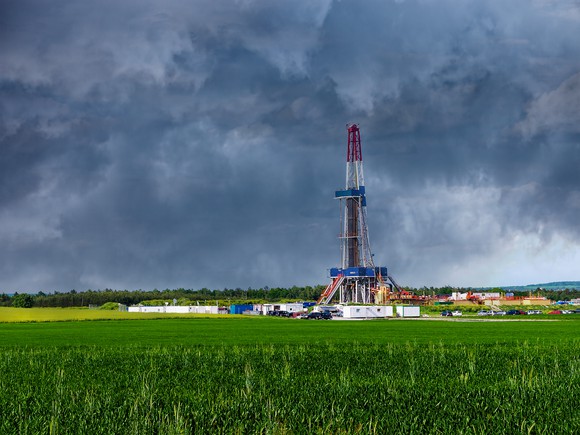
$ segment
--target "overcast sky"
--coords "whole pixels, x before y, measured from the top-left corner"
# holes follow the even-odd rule
[[[127,0],[5,0],[0,2],[0,292],[100,289],[208,288],[312,285],[328,283],[327,268],[339,266],[339,207],[333,196],[345,184],[346,122],[360,124],[368,201],[369,234],[377,265],[385,265],[402,286],[493,286],[580,279],[580,3],[576,0],[424,0],[418,1]]]

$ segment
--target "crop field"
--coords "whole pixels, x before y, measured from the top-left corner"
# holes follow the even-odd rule
[[[121,320],[138,319],[177,318],[206,317],[206,315],[184,314],[148,313],[135,313],[123,312],[116,310],[105,310],[81,308],[32,308],[26,309],[22,308],[0,307],[0,323],[9,322],[53,322],[83,320]]]
[[[155,320],[115,320],[0,324],[0,433],[133,434],[182,433],[372,433],[580,433],[580,371],[580,320],[566,319],[549,322],[487,321],[477,322],[413,321],[309,321],[272,318],[180,319]]]

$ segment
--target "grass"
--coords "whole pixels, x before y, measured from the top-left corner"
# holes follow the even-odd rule
[[[201,317],[206,317],[206,315],[186,314],[146,313],[130,313],[125,311],[111,310],[105,310],[81,308],[22,308],[0,307],[0,323],[27,322],[54,322],[69,321],[92,320],[118,320],[182,318]],[[221,317],[216,315],[215,317]]]
[[[374,343],[418,343],[477,344],[516,343],[524,341],[566,342],[579,340],[577,332],[580,326],[580,317],[564,318],[558,321],[480,321],[476,322],[423,320],[331,321],[315,321],[261,317],[230,316],[220,319],[203,317],[169,318],[150,320],[115,321],[110,320],[74,322],[26,323],[10,323],[0,324],[0,347],[13,346],[43,347],[48,346],[150,346],[169,345],[194,346],[278,344]]]
[[[554,316],[558,322],[483,321],[479,322],[414,320],[396,321],[313,321],[273,318],[233,317],[221,319],[190,317],[158,320],[114,320],[0,324],[0,433],[128,434],[211,433],[530,433],[579,433],[580,363],[579,318]]]

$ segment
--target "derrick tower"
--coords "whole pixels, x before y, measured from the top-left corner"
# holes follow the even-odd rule
[[[388,279],[398,288],[387,272],[387,268],[375,266],[370,246],[366,218],[366,201],[360,131],[358,124],[348,124],[347,129],[348,136],[346,162],[346,188],[335,192],[335,198],[340,201],[341,221],[340,245],[341,249],[341,267],[330,269],[331,282],[319,298],[318,303],[329,303],[338,292],[340,303],[383,303]]]

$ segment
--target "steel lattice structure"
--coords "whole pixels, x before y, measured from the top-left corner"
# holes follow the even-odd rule
[[[341,268],[330,268],[331,282],[320,297],[318,303],[329,303],[337,293],[340,303],[375,303],[375,295],[380,284],[384,284],[389,278],[386,267],[375,267],[369,241],[366,213],[366,198],[363,169],[362,151],[359,125],[350,123],[347,127],[348,134],[346,164],[346,188],[335,192],[335,198],[341,202],[341,232],[340,236],[341,256]]]

